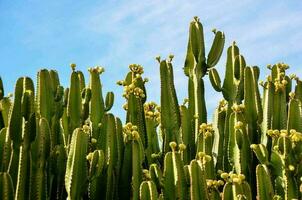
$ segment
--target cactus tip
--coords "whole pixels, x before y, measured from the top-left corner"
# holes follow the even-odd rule
[[[76,65],[75,63],[71,63],[70,66],[71,67],[73,71],[75,71]]]

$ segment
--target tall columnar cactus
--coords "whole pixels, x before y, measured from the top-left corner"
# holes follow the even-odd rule
[[[8,130],[12,144],[12,151],[8,170],[12,178],[15,187],[16,189],[18,176],[22,174],[22,170],[27,168],[23,168],[24,164],[29,164],[29,152],[30,144],[35,137],[35,133],[34,131],[35,127],[34,100],[34,86],[32,80],[27,77],[19,78],[16,84],[15,90],[14,101],[9,116]],[[21,160],[18,158],[22,155]],[[22,146],[22,151],[19,150]],[[21,169],[20,174],[18,169]]]
[[[138,132],[145,148],[147,148],[148,143],[148,139],[146,129],[144,109],[144,104],[146,101],[146,95],[145,82],[149,81],[146,79],[143,80],[141,76],[142,75],[144,71],[142,66],[137,64],[130,64],[129,67],[130,71],[127,75],[124,81],[118,81],[118,84],[124,86],[124,91],[123,95],[126,99],[127,101],[123,108],[127,110],[126,122],[132,123],[133,125],[137,126],[138,130]]]
[[[31,181],[32,185],[30,193],[30,198],[35,199],[45,199],[48,197],[47,180],[47,172],[46,168],[47,164],[47,160],[49,156],[50,152],[50,128],[48,123],[46,119],[45,118],[41,118],[38,125],[38,129],[35,141],[33,142],[31,150],[32,160],[32,179]]]
[[[11,146],[11,141],[8,129],[9,115],[11,107],[12,102],[11,101],[10,96],[6,97],[4,97],[4,98],[0,100],[0,108],[4,126],[0,131],[0,154],[1,158],[0,165],[0,171],[2,171],[4,172],[8,170],[9,162],[10,162]]]
[[[145,103],[144,105],[146,124],[146,129],[148,140],[148,146],[146,150],[146,156],[148,160],[149,165],[154,162],[156,162],[154,158],[156,154],[160,153],[159,139],[157,131],[157,128],[159,124],[160,120],[160,109],[157,105],[156,103],[152,102],[148,103]]]
[[[203,199],[209,199],[209,196],[207,188],[206,176],[204,167],[201,167],[205,164],[204,163],[200,163],[205,161],[203,157],[200,157],[200,160],[192,160],[189,167],[190,177],[190,199],[194,200]]]
[[[119,186],[118,190],[120,198],[128,199],[132,196],[133,199],[139,199],[139,194],[140,186],[143,177],[142,170],[144,158],[144,149],[142,141],[138,132],[138,127],[131,124],[132,123],[127,123],[123,129],[124,137],[124,155],[122,163],[119,182]]]
[[[188,107],[190,115],[190,119],[194,132],[193,138],[197,139],[199,127],[201,123],[207,123],[207,114],[205,100],[204,82],[202,78],[206,75],[210,68],[214,67],[218,62],[221,56],[224,46],[225,38],[223,32],[214,30],[215,37],[210,51],[206,59],[205,54],[205,47],[204,40],[203,27],[200,22],[198,17],[195,17],[193,21],[190,23],[189,36],[186,59],[185,61],[184,68],[185,75],[189,77],[188,82],[188,93],[189,103]]]
[[[0,198],[3,200],[13,200],[14,198],[14,192],[13,183],[9,173],[5,172],[0,172]]]
[[[163,137],[163,151],[166,153],[170,151],[169,143],[174,141],[178,144],[182,143],[180,132],[181,121],[180,116],[180,112],[177,98],[174,83],[173,68],[171,62],[174,56],[170,56],[168,60],[162,60],[161,62],[159,57],[158,60],[160,63],[160,69],[161,91],[161,111],[160,115],[161,123],[161,129]]]
[[[81,120],[82,108],[82,95],[81,97],[83,86],[83,82],[81,85],[81,78],[80,80],[81,74],[80,76],[81,72],[79,71],[75,71],[75,64],[71,64],[72,70],[69,92],[68,96],[67,111],[67,115],[69,120],[70,128],[71,132],[68,134],[72,134],[73,130],[77,128],[80,128],[83,123],[82,118]]]
[[[21,134],[21,141],[19,154],[18,171],[16,189],[16,194],[15,199],[28,199],[30,195],[30,189],[31,183],[27,180],[31,180],[32,174],[31,151],[31,144],[34,140],[36,136],[36,119],[34,109],[34,88],[32,80],[28,78],[24,78],[23,87],[23,93],[21,101],[22,127],[22,131],[18,134]]]
[[[87,171],[88,173],[87,165],[86,156],[88,148],[88,143],[89,127],[85,126],[82,128],[76,128],[72,136],[70,149],[68,155],[65,178],[65,187],[68,195],[68,199],[73,200],[81,199],[86,190],[88,180],[87,179]]]
[[[104,102],[102,94],[102,85],[100,81],[100,76],[104,71],[104,69],[100,67],[95,67],[97,68],[91,68],[89,69],[90,77],[89,87],[91,91],[90,110],[90,119],[92,126],[92,137],[96,139],[98,138],[100,130],[99,126],[104,115],[105,110],[104,106]]]
[[[227,103],[225,121],[223,130],[221,127],[222,122],[217,123],[215,128],[219,127],[219,136],[224,137],[223,141],[218,141],[223,143],[223,145],[217,145],[226,148],[229,146],[229,121],[232,110],[232,107],[235,102],[239,104],[242,102],[244,95],[244,71],[246,64],[243,56],[239,54],[239,49],[234,41],[233,44],[228,48],[227,53],[227,58],[225,76],[222,87],[219,75],[215,68],[210,69],[209,73],[209,77],[212,85],[215,90],[219,92],[222,91],[223,96]],[[232,169],[232,167],[229,161],[227,153],[225,151],[222,159],[223,165],[222,163],[223,168],[222,169],[227,171]]]
[[[158,194],[157,192],[155,183],[151,181],[143,181],[140,186],[140,199],[143,200],[154,200],[158,199]]]
[[[163,187],[163,194],[165,199],[188,199],[188,187],[185,175],[184,166],[182,159],[181,161],[181,156],[180,152],[177,151],[177,144],[174,142],[170,142],[169,146],[172,150],[172,152],[170,152],[166,153],[165,158],[164,164],[163,181],[164,186]],[[180,146],[180,151],[182,151],[185,149]]]

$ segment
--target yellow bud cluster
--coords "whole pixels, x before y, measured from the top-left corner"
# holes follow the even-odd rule
[[[116,85],[125,86],[125,81],[121,80],[120,80],[116,82],[118,84]]]
[[[176,148],[177,147],[177,143],[173,141],[169,143],[170,148],[171,146],[171,148],[173,152]]]
[[[76,67],[76,64],[75,63],[71,63],[70,66],[72,69],[74,71]]]
[[[207,155],[203,152],[198,152],[198,157],[203,164],[204,164],[211,161],[212,159],[213,158],[209,155]]]
[[[138,98],[144,98],[145,96],[144,92],[141,88],[137,87],[135,88],[134,89],[133,94]]]
[[[202,133],[207,137],[211,136],[213,134],[214,130],[213,125],[211,124],[202,123],[199,128],[199,132]]]
[[[287,80],[283,79],[282,80],[278,78],[276,78],[274,82],[275,89],[276,93],[277,91],[281,91],[285,89],[287,84],[288,84]]]
[[[220,177],[226,181],[229,182],[237,183],[241,184],[245,179],[246,178],[244,174],[235,174],[231,172],[229,173],[224,172],[220,174]]]
[[[284,63],[278,63],[276,64],[279,69],[283,71],[289,68],[289,65]]]
[[[227,109],[227,101],[223,99],[223,101],[222,99],[219,103],[218,109],[220,112],[228,110]]]
[[[139,97],[144,98],[145,96],[144,91],[140,88],[139,87],[135,87],[135,84],[133,83],[129,84],[131,85],[125,86],[124,85],[124,90],[123,97],[128,98],[130,94],[134,94],[136,96],[134,97],[141,98]]]
[[[146,117],[147,118],[152,118],[152,119],[158,115],[160,114],[159,111],[159,106],[154,102],[149,102],[144,104],[144,109]]]
[[[236,124],[234,126],[235,129],[237,130],[242,128],[243,127],[243,123],[240,121],[236,122]]]
[[[287,137],[288,135],[288,131],[283,129],[284,130],[280,130],[280,137]]]
[[[301,142],[302,140],[302,133],[295,131],[297,130],[291,129],[290,131],[290,135],[289,136],[292,142],[296,142],[294,143]]]
[[[218,188],[219,186],[223,186],[224,185],[224,181],[220,180],[216,180],[208,179],[206,181],[208,189],[209,188]]]
[[[239,104],[239,105],[235,103],[234,105],[233,103],[232,109],[234,112],[239,113],[243,112],[245,108],[245,105],[243,104]]]
[[[90,161],[92,160],[93,154],[91,151],[86,157],[87,160]]]
[[[147,180],[151,180],[151,177],[149,171],[146,169],[143,170],[143,175],[146,181]]]
[[[137,130],[138,129],[137,126],[133,125],[131,124],[133,123],[128,122],[123,128],[123,132],[125,136],[131,136],[133,140],[134,139],[138,139],[139,138],[139,134]]]
[[[289,95],[290,99],[294,99],[295,97],[295,93],[294,92],[290,92]]]
[[[133,73],[138,74],[139,74],[139,75],[144,73],[143,67],[141,65],[137,64],[132,64],[130,65],[129,66],[130,69]]]
[[[88,134],[90,133],[90,127],[87,125],[83,125],[83,127],[82,128],[85,133]]]
[[[182,143],[183,144],[179,144],[179,149],[180,151],[184,151],[186,149],[186,145]]]
[[[88,71],[91,72],[97,72],[98,74],[102,74],[105,70],[103,67],[99,66],[96,66],[92,68],[88,68]]]
[[[276,129],[274,130],[271,129],[267,131],[267,135],[271,137],[279,137],[280,135],[280,134],[279,130]]]

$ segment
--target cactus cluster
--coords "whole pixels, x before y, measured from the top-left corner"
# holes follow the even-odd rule
[[[14,94],[5,95],[1,78],[0,87],[0,199],[59,199],[79,200],[84,199],[112,199],[155,200],[160,199],[175,200],[258,199],[262,200],[281,199],[302,199],[302,81],[294,75],[286,75],[287,64],[281,63],[267,66],[270,72],[265,81],[259,81],[260,69],[256,66],[247,66],[244,58],[235,42],[228,49],[225,76],[222,84],[218,71],[215,68],[223,52],[225,40],[224,32],[215,30],[213,43],[207,56],[205,50],[203,27],[196,16],[190,24],[187,52],[183,70],[188,79],[188,97],[181,106],[178,102],[173,76],[172,55],[166,59],[156,58],[159,63],[161,93],[159,106],[154,102],[147,102],[147,92],[145,86],[148,79],[143,77],[143,67],[137,64],[131,64],[126,79],[116,82],[124,88],[123,96],[126,101],[123,107],[126,112],[125,123],[109,112],[114,102],[114,92],[109,92],[103,97],[100,75],[104,72],[104,68],[98,66],[89,68],[89,82],[87,86],[83,73],[76,70],[76,64],[71,64],[70,87],[64,88],[60,83],[58,73],[53,70],[42,69],[38,73],[36,89],[31,78],[23,77],[17,80]],[[204,78],[208,75],[214,90],[222,92],[223,97],[214,113],[213,123],[208,123],[207,117]]]

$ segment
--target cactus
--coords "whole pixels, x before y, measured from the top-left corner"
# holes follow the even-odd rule
[[[178,102],[174,85],[173,69],[171,63],[173,56],[170,56],[170,60],[159,60],[160,64],[161,91],[161,111],[160,115],[161,123],[161,128],[163,136],[163,149],[165,153],[169,152],[170,148],[169,146],[170,142],[174,141],[178,144],[181,144],[180,129],[181,124],[180,113]]]
[[[175,142],[170,142],[170,147],[172,150],[172,152],[168,152],[165,156],[164,166],[165,166],[163,174],[163,183],[164,185],[163,190],[163,194],[165,199],[188,199],[188,190],[187,183],[185,177],[184,166],[179,152],[176,151],[177,145]]]
[[[87,171],[86,155],[88,147],[88,137],[89,127],[86,126],[82,128],[76,128],[73,133],[71,143],[70,150],[68,154],[67,165],[66,164],[65,185],[68,196],[68,199],[81,199],[83,194],[86,190],[87,178]]]
[[[215,37],[211,48],[206,58],[203,30],[198,18],[194,18],[190,25],[188,46],[185,61],[184,71],[188,79],[188,96],[180,106],[177,96],[178,88],[175,88],[172,62],[173,56],[163,61],[158,56],[161,89],[160,104],[153,102],[147,102],[145,83],[149,80],[142,78],[143,67],[137,64],[131,64],[125,79],[117,84],[124,86],[124,90],[126,117],[125,122],[110,112],[116,98],[114,92],[108,92],[104,99],[100,74],[104,72],[104,68],[97,66],[89,69],[89,85],[85,84],[85,75],[80,71],[76,71],[76,64],[71,64],[72,71],[69,85],[65,88],[61,86],[58,73],[54,70],[42,69],[38,72],[36,90],[32,80],[27,77],[18,78],[15,86],[14,99],[10,93],[5,96],[3,83],[0,77],[0,199],[93,199],[117,200],[122,199],[146,200],[159,199],[208,199],[213,200],[226,199],[302,199],[302,81],[295,75],[287,75],[288,64],[280,63],[268,66],[270,75],[259,84],[260,68],[247,66],[235,42],[228,48],[225,75],[223,83],[215,66],[221,57],[225,40],[223,32],[214,30]],[[212,123],[208,122],[204,90],[204,77],[207,73],[214,90],[222,93],[223,97],[215,111]],[[263,86],[263,93],[259,93],[259,85]]]
[[[189,103],[188,107],[190,120],[189,120],[192,125],[194,132],[192,139],[198,140],[197,139],[200,123],[207,123],[207,114],[205,102],[205,98],[204,83],[203,78],[209,70],[217,64],[223,51],[225,39],[223,32],[214,30],[215,37],[210,51],[206,59],[205,54],[205,47],[204,40],[203,27],[200,22],[198,17],[194,17],[194,20],[190,24],[189,32],[189,36],[186,59],[185,58],[184,71],[185,75],[189,77],[188,82],[188,95]],[[193,157],[189,158],[193,160]]]
[[[13,200],[14,198],[14,194],[13,183],[11,178],[9,174],[10,173],[4,172],[0,172],[0,196],[2,200]]]

